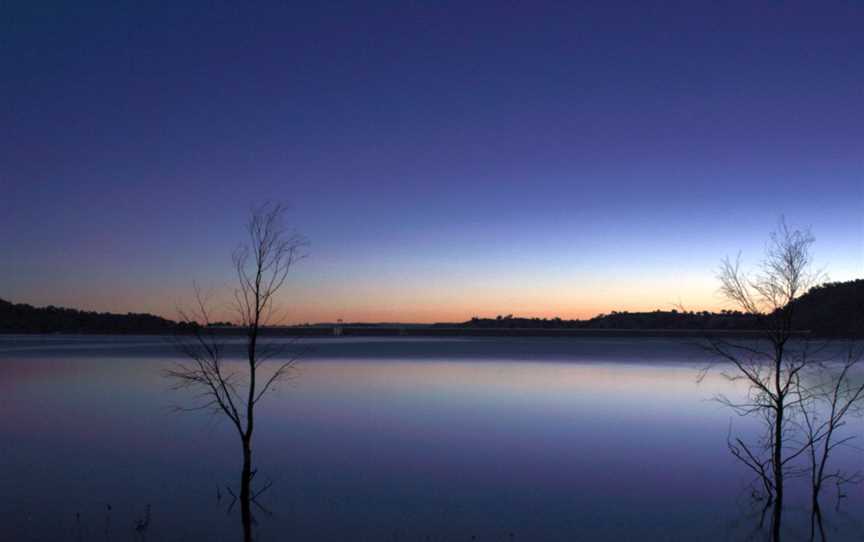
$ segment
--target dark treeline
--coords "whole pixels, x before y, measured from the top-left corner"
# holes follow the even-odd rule
[[[476,318],[459,325],[470,328],[559,329],[634,329],[643,330],[666,329],[685,329],[750,330],[758,328],[758,322],[754,317],[739,312],[727,311],[716,313],[706,311],[698,312],[690,312],[674,310],[666,311],[656,310],[652,312],[642,312],[614,311],[610,314],[602,314],[587,320],[567,320],[559,318],[525,318],[509,315],[492,318]]]
[[[312,327],[399,327],[408,328],[421,327],[487,329],[519,329],[702,330],[752,330],[760,328],[755,316],[736,311],[711,312],[707,311],[658,310],[651,312],[639,312],[615,311],[585,320],[567,320],[559,318],[526,318],[509,315],[492,318],[475,318],[460,324],[443,323],[432,326],[397,324],[326,324]],[[16,304],[0,299],[0,332],[15,333],[68,333],[149,334],[185,331],[189,325],[149,314],[122,314],[102,313],[50,306],[39,308],[24,304]],[[864,322],[864,278],[851,281],[828,283],[815,287],[795,301],[796,320],[802,330],[809,330],[815,334],[825,336],[849,336],[861,329]],[[230,328],[229,322],[216,322],[211,325]]]
[[[103,313],[50,306],[37,308],[27,304],[16,304],[0,299],[0,331],[10,333],[69,333],[150,334],[174,332],[182,327],[176,322],[150,314],[138,314],[134,313],[122,314]]]
[[[719,312],[672,310],[665,311],[657,310],[652,312],[640,312],[614,311],[609,314],[602,314],[586,320],[566,320],[559,318],[526,318],[509,315],[492,318],[475,318],[459,325],[468,328],[493,329],[571,329],[698,330],[702,329],[721,330],[752,330],[761,327],[757,316],[736,311],[723,311]],[[864,313],[864,278],[851,281],[828,283],[815,287],[794,302],[794,309],[800,330],[808,330],[815,334],[825,336],[847,336],[855,334],[860,330]]]

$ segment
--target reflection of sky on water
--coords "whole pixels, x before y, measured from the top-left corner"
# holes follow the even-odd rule
[[[278,539],[275,533],[293,533],[300,539],[344,540],[346,536],[375,540],[464,539],[471,536],[504,540],[510,531],[522,539],[619,539],[637,532],[645,539],[733,539],[745,527],[747,472],[731,460],[724,446],[731,414],[708,398],[719,392],[736,393],[717,373],[697,385],[696,377],[703,362],[686,363],[688,349],[671,341],[581,340],[572,341],[319,341],[292,375],[262,405],[258,420],[255,451],[262,478],[276,481],[265,500],[275,516],[260,518],[264,539]],[[155,338],[114,341],[115,348],[0,352],[0,460],[3,486],[17,488],[0,496],[2,527],[17,539],[49,539],[81,529],[92,534],[105,530],[106,503],[112,503],[111,524],[118,539],[128,539],[134,519],[152,503],[155,531],[165,540],[235,540],[240,527],[216,505],[216,487],[236,482],[240,447],[229,425],[203,413],[176,415],[169,407],[188,398],[171,391],[159,372],[174,354]],[[747,433],[753,426],[749,420],[733,418],[734,430]],[[862,466],[861,454],[849,451],[837,459]],[[850,510],[864,501],[861,488],[852,488]],[[353,347],[359,356],[340,355]]]

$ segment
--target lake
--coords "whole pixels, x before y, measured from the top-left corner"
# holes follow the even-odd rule
[[[751,474],[725,448],[728,433],[754,436],[757,421],[739,417],[711,398],[721,393],[740,397],[745,389],[722,378],[718,369],[697,380],[708,359],[697,347],[675,338],[340,338],[303,340],[295,370],[258,405],[254,448],[257,485],[273,482],[255,508],[258,540],[387,541],[489,541],[756,540],[761,507],[751,499]],[[163,370],[183,358],[161,337],[0,336],[0,540],[95,540],[240,541],[239,509],[230,506],[240,472],[240,443],[228,421],[205,411],[179,412],[173,407],[194,405],[190,392],[172,390]],[[849,486],[838,508],[834,489],[829,487],[823,500],[829,540],[864,540],[864,488]],[[785,522],[788,540],[806,540],[809,529],[805,479],[792,479]],[[849,447],[837,452],[835,463],[850,471],[864,468],[864,451]],[[133,529],[150,507],[151,519],[145,534]],[[843,430],[863,434],[860,418]],[[231,354],[240,362],[239,345]]]

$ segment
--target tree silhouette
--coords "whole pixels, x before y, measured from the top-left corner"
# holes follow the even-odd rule
[[[234,291],[233,307],[237,314],[238,324],[245,332],[245,371],[238,372],[225,362],[226,344],[213,329],[210,309],[200,290],[195,288],[195,307],[189,311],[180,311],[183,321],[200,323],[191,337],[178,338],[177,346],[189,361],[179,363],[166,374],[175,381],[175,388],[192,389],[200,401],[186,410],[209,409],[228,418],[236,431],[242,446],[242,464],[239,500],[245,542],[251,541],[253,520],[251,504],[269,485],[253,493],[251,486],[257,470],[252,467],[252,450],[256,407],[273,385],[286,375],[294,359],[280,360],[267,375],[261,367],[266,361],[284,353],[285,343],[266,342],[262,338],[262,328],[277,321],[276,296],[284,286],[291,268],[302,257],[306,242],[300,236],[288,234],[283,226],[284,206],[267,204],[253,211],[248,224],[248,242],[234,251],[233,260],[238,285]]]
[[[809,231],[791,230],[782,219],[778,229],[772,233],[764,258],[754,274],[741,270],[740,256],[734,262],[727,258],[722,261],[718,277],[721,283],[720,292],[743,312],[752,316],[759,326],[760,338],[754,341],[734,341],[717,338],[709,338],[710,350],[732,366],[732,371],[722,373],[731,381],[744,381],[748,386],[748,394],[744,400],[733,400],[721,395],[718,399],[741,415],[756,416],[763,422],[763,434],[755,444],[730,435],[728,445],[731,453],[755,473],[762,485],[768,505],[773,505],[771,537],[775,542],[780,539],[786,479],[791,463],[808,449],[806,445],[794,446],[789,438],[794,410],[802,403],[794,388],[811,360],[808,340],[796,334],[794,301],[815,284],[819,274],[812,271],[811,245],[815,241]]]

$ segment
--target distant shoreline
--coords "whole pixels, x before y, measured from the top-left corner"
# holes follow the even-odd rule
[[[267,328],[265,333],[275,336],[321,337],[336,336],[547,337],[698,337],[708,335],[753,337],[758,335],[771,315],[724,310],[719,312],[672,310],[642,312],[614,311],[585,320],[515,316],[511,314],[492,317],[475,317],[463,322],[414,323],[386,321],[371,322],[353,321],[328,321]],[[52,306],[42,307],[13,303],[0,299],[0,333],[50,334],[55,333],[129,335],[189,334],[200,328],[198,323],[172,320],[146,313],[101,313]],[[814,287],[791,303],[796,315],[795,328],[814,337],[838,337],[859,336],[864,328],[864,278],[840,283],[827,283]],[[210,322],[209,329],[219,334],[234,335],[244,332],[227,321]]]
[[[715,336],[734,337],[758,337],[762,332],[758,330],[737,330],[651,329],[591,329],[557,328],[465,328],[421,327],[415,325],[406,327],[336,327],[314,326],[268,328],[263,330],[263,335],[274,337],[305,337],[328,338],[353,337],[536,337],[540,338],[573,337],[674,337],[699,338]],[[155,336],[172,334],[169,332],[131,332],[127,333],[95,332],[81,332],[27,333],[8,331],[0,331],[0,335],[65,336],[92,336],[96,335],[119,336],[146,335]],[[245,329],[238,327],[212,328],[213,333],[222,336],[243,336]],[[799,331],[800,335],[810,336],[810,331]],[[182,332],[178,335],[188,335]]]

